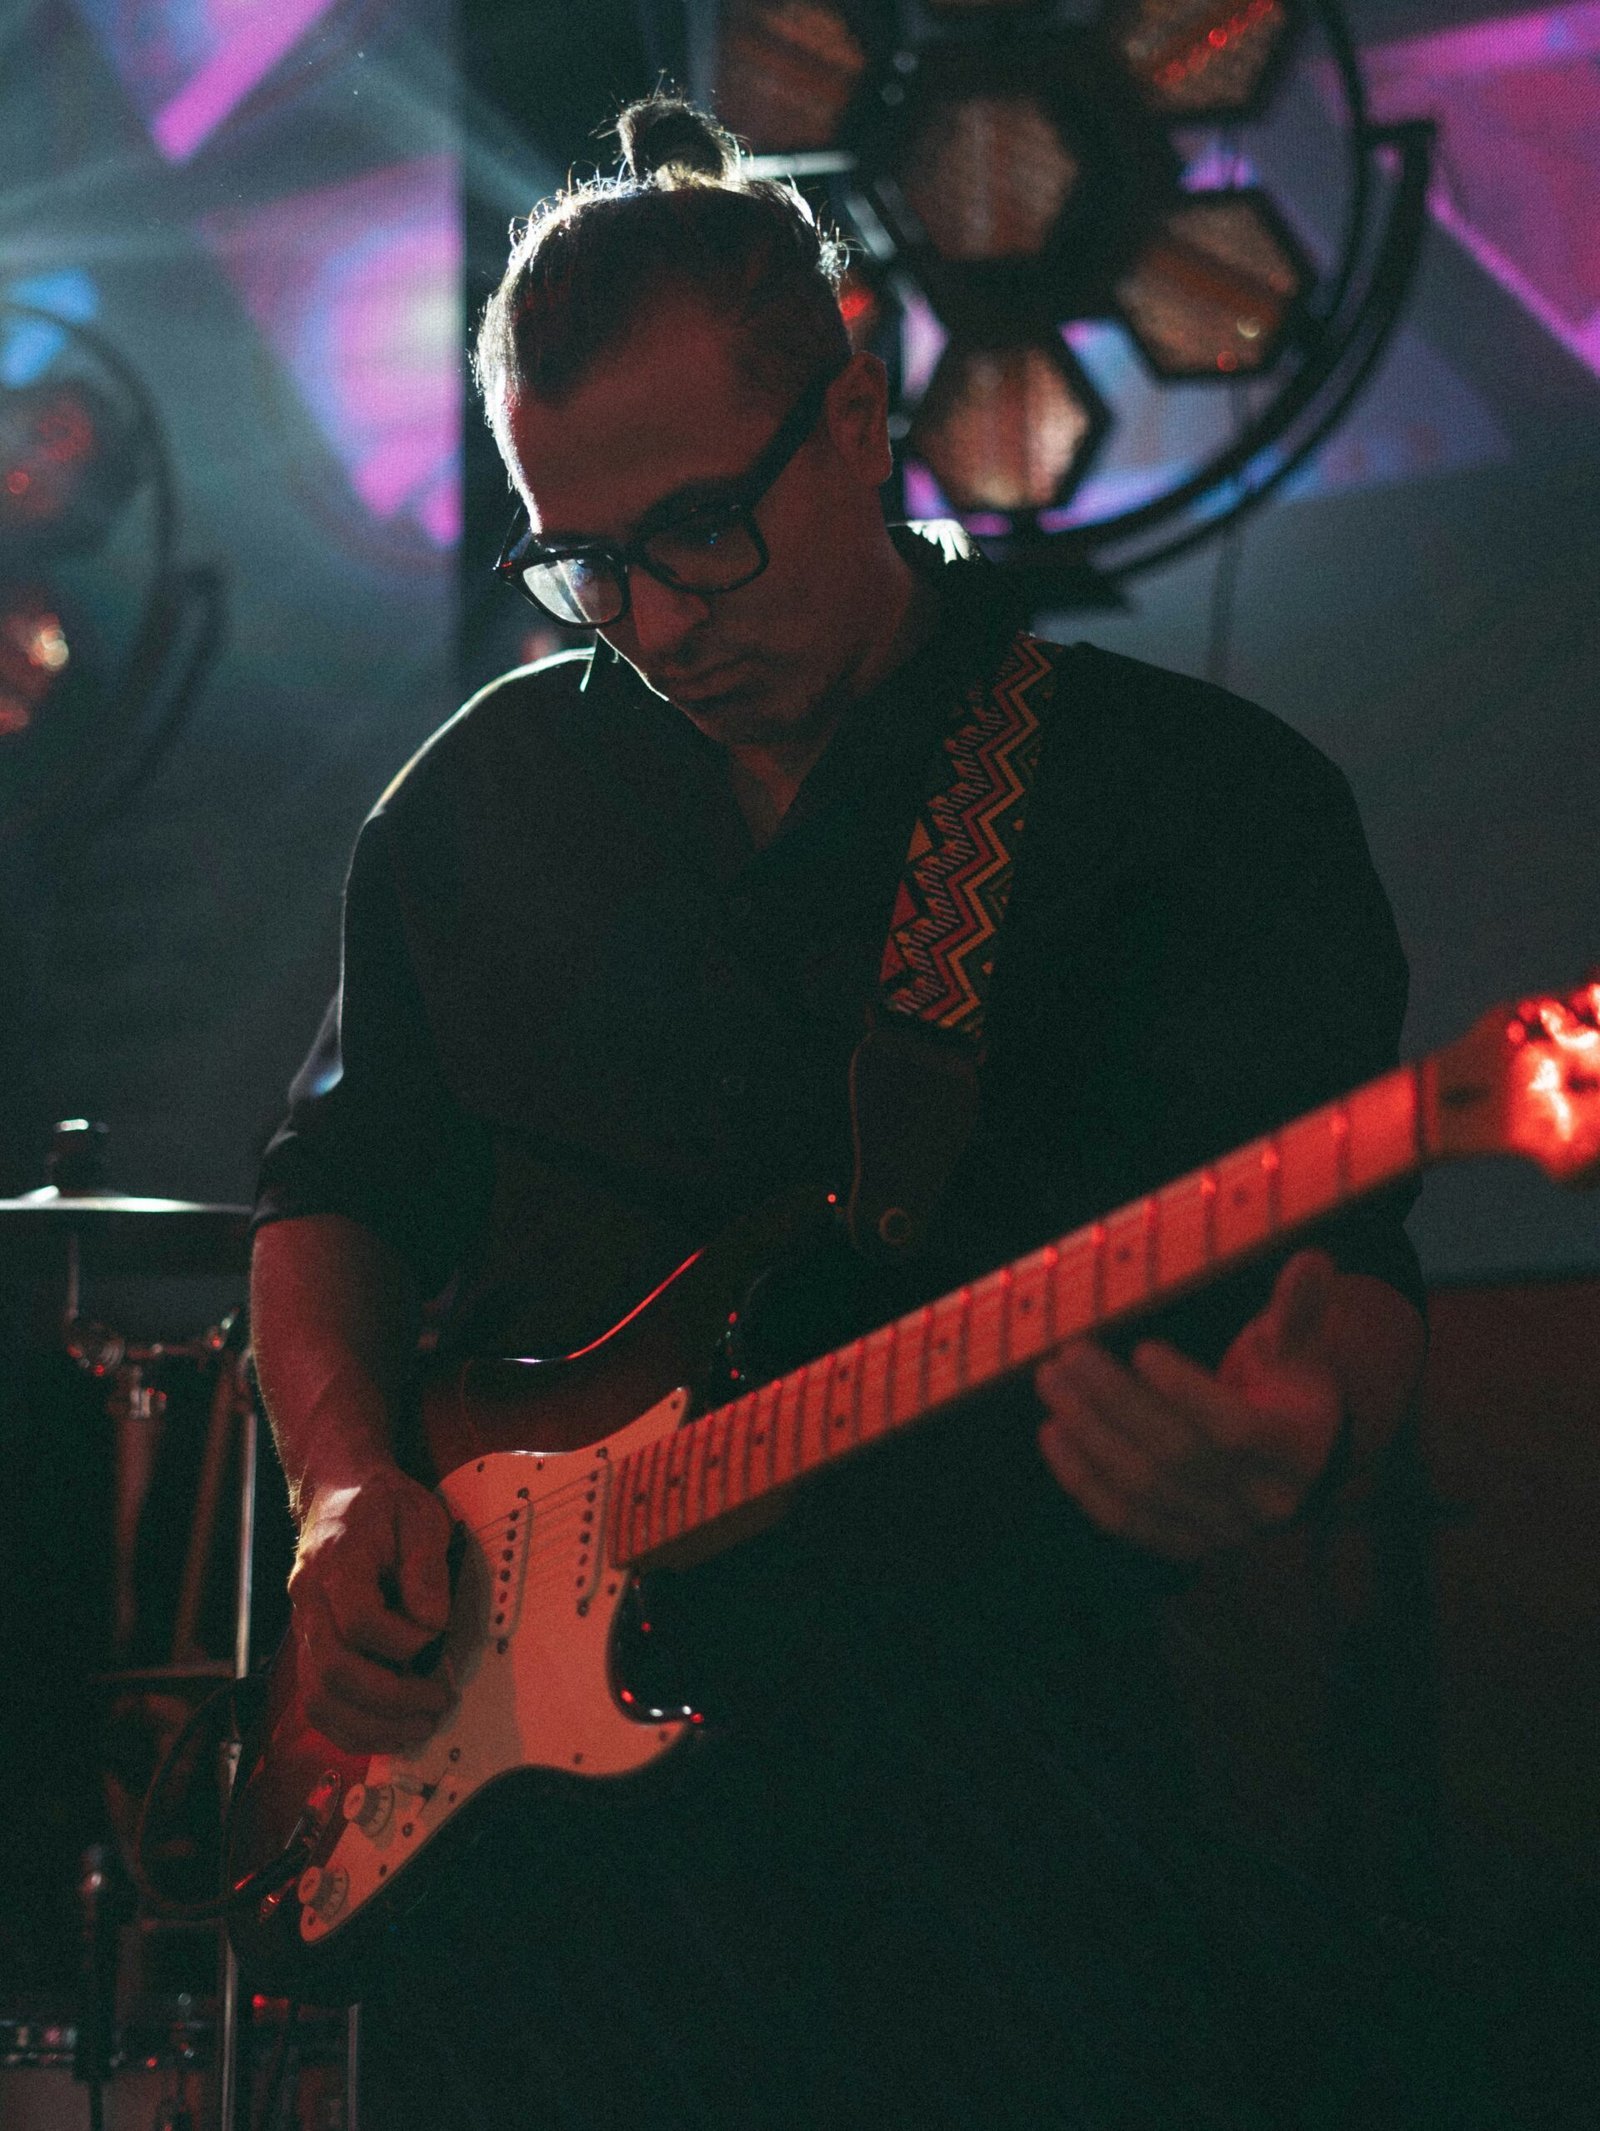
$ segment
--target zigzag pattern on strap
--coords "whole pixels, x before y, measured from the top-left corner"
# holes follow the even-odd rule
[[[1047,690],[1055,665],[1045,646],[1019,631],[994,681],[974,686],[967,696],[966,715],[944,742],[951,776],[921,809],[895,904],[880,975],[884,1001],[892,1009],[981,1041],[994,942],[1008,902],[1031,776],[1042,741],[1042,721],[1032,699]]]

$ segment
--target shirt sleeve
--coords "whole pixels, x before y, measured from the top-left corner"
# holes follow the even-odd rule
[[[345,890],[341,982],[310,1052],[291,1086],[288,1114],[264,1152],[254,1225],[305,1215],[341,1214],[372,1230],[413,1265],[425,1295],[445,1286],[486,1215],[492,1169],[485,1128],[464,1113],[447,1086],[407,945],[403,913],[391,863],[387,819],[381,810],[368,819],[357,844]]]

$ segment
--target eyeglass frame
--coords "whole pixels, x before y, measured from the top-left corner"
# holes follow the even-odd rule
[[[557,626],[579,630],[610,628],[631,612],[631,568],[636,565],[668,588],[710,598],[742,588],[760,576],[770,565],[770,552],[753,513],[814,431],[829,392],[846,363],[818,375],[795,402],[753,464],[709,499],[687,505],[665,504],[651,507],[628,542],[586,541],[543,545],[534,540],[525,503],[520,503],[493,567],[494,573]],[[759,559],[755,567],[729,584],[709,587],[685,584],[650,559],[644,550],[650,541],[674,523],[708,509],[727,510],[732,518],[741,518]],[[580,621],[556,613],[529,588],[521,572],[532,563],[553,563],[597,556],[610,566],[623,601],[617,613],[600,622]]]

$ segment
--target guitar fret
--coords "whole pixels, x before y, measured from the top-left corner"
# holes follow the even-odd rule
[[[1330,1127],[1334,1146],[1338,1200],[1342,1202],[1351,1195],[1350,1136],[1351,1130],[1349,1113],[1343,1101],[1331,1105]]]
[[[725,1482],[720,1476],[722,1464],[720,1448],[726,1429],[726,1417],[719,1408],[702,1419],[699,1425],[703,1435],[703,1447],[699,1454],[699,1477],[695,1492],[699,1507],[699,1521],[708,1521],[717,1515],[721,1506],[718,1497],[725,1488]]]
[[[752,1424],[757,1401],[755,1393],[745,1393],[730,1410],[727,1458],[727,1506],[731,1509],[741,1506],[749,1499],[751,1491],[751,1456]]]
[[[648,1484],[649,1446],[645,1446],[628,1460],[632,1475],[625,1512],[623,1559],[632,1562],[643,1550],[645,1517],[648,1506]]]
[[[825,1359],[807,1364],[803,1372],[803,1390],[797,1436],[797,1470],[808,1473],[822,1462],[826,1456],[827,1424],[831,1393],[832,1373],[830,1360]]]
[[[1094,1229],[1071,1237],[1059,1247],[1052,1285],[1052,1306],[1049,1331],[1052,1345],[1088,1333],[1096,1321],[1100,1254]]]
[[[705,1475],[701,1491],[705,1516],[710,1520],[721,1514],[727,1506],[727,1443],[730,1414],[727,1408],[719,1408],[706,1418],[708,1440],[704,1463]]]
[[[663,1496],[664,1508],[663,1535],[668,1538],[680,1536],[684,1529],[684,1515],[687,1491],[686,1485],[689,1457],[693,1441],[692,1430],[677,1429],[666,1438],[663,1477]]]
[[[1208,1177],[1203,1172],[1164,1188],[1159,1195],[1160,1207],[1155,1257],[1156,1267],[1153,1287],[1168,1290],[1184,1285],[1204,1272],[1210,1257]]]
[[[932,1306],[929,1322],[925,1398],[929,1408],[947,1403],[960,1395],[965,1386],[963,1359],[965,1327],[970,1291],[964,1287]]]
[[[857,1389],[858,1441],[874,1440],[889,1427],[891,1416],[891,1370],[897,1332],[897,1326],[892,1323],[871,1334],[862,1342],[862,1361]]]
[[[1349,1190],[1361,1194],[1409,1170],[1422,1155],[1420,1106],[1417,1097],[1417,1077],[1413,1069],[1402,1067],[1352,1094],[1343,1105],[1349,1121],[1346,1181]]]
[[[1004,1364],[1004,1344],[1011,1283],[1010,1268],[1002,1268],[973,1285],[967,1327],[965,1363],[968,1386],[974,1387],[987,1382],[1002,1372]]]
[[[646,1552],[660,1544],[665,1535],[664,1501],[662,1492],[665,1460],[663,1439],[658,1438],[649,1448],[647,1501],[644,1508],[640,1552]]]
[[[781,1481],[793,1480],[801,1470],[799,1462],[799,1429],[804,1388],[804,1371],[793,1371],[778,1380],[779,1395],[773,1422],[775,1441],[774,1477]]]
[[[1125,1206],[1101,1226],[1101,1263],[1101,1286],[1096,1317],[1117,1317],[1150,1297],[1150,1244],[1146,1230],[1148,1200],[1140,1200],[1136,1206]]]
[[[1266,1182],[1269,1233],[1276,1236],[1282,1229],[1281,1154],[1276,1136],[1268,1134],[1264,1142],[1261,1160]]]
[[[1327,1106],[1284,1127],[1277,1136],[1280,1158],[1278,1190],[1280,1216],[1285,1225],[1298,1225],[1336,1207],[1344,1195],[1339,1139],[1333,1106]]]
[[[901,1318],[893,1363],[889,1420],[892,1427],[916,1420],[925,1409],[923,1392],[927,1351],[927,1331],[931,1310],[925,1307]]]
[[[1005,1337],[1006,1357],[1010,1366],[1020,1366],[1043,1353],[1050,1342],[1051,1280],[1062,1253],[1052,1244],[1030,1254],[1014,1263]]]
[[[708,1422],[700,1417],[682,1430],[685,1443],[682,1490],[683,1511],[680,1532],[693,1530],[707,1518],[706,1493],[710,1439]]]
[[[760,1427],[765,1457],[764,1490],[772,1488],[778,1481],[778,1456],[780,1444],[779,1418],[783,1395],[782,1379],[763,1387],[759,1401]]]
[[[1217,1193],[1214,1211],[1216,1244],[1219,1256],[1231,1257],[1256,1248],[1276,1232],[1272,1221],[1273,1197],[1269,1165],[1277,1159],[1276,1151],[1266,1140],[1257,1140],[1229,1155],[1216,1165]]]
[[[858,1340],[835,1353],[824,1415],[823,1439],[825,1455],[832,1455],[860,1440],[860,1371],[863,1343]]]

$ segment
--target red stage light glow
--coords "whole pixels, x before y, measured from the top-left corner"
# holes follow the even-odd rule
[[[1159,109],[1183,113],[1240,114],[1257,98],[1266,75],[1292,26],[1287,0],[1136,0],[1111,11],[1110,33],[1114,47],[1149,101]]]
[[[142,472],[137,450],[126,435],[126,424],[103,394],[75,379],[0,392],[0,547],[33,555],[85,552],[99,543],[137,486]]]
[[[0,614],[0,740],[23,733],[33,725],[43,703],[70,659],[70,649],[60,620],[42,591],[25,590],[13,593],[7,606]]]

